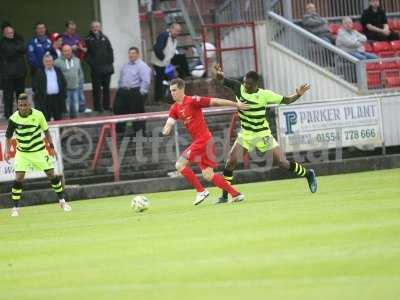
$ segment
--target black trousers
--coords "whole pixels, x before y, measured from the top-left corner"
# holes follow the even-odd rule
[[[114,102],[114,114],[119,115],[124,114],[141,113],[145,112],[145,96],[142,95],[139,88],[125,89],[119,88],[117,91],[116,98]],[[145,121],[136,122],[136,120],[133,124],[135,133],[140,130],[142,130],[145,136]],[[116,129],[118,133],[123,133],[125,130],[125,123],[117,123]]]
[[[21,78],[12,79],[8,79],[4,78],[3,81],[3,94],[4,112],[4,116],[8,119],[12,114],[13,112],[14,96],[15,93],[16,100],[18,98],[19,94],[23,93],[25,89],[25,77],[21,77]]]
[[[399,40],[400,38],[400,34],[392,31],[391,32],[389,36],[386,36],[382,34],[369,34],[367,38],[372,41],[388,41]]]
[[[46,95],[46,97],[45,101],[43,101],[41,109],[47,121],[51,121],[52,116],[54,120],[61,120],[63,116],[63,114],[65,110],[65,99],[63,99],[62,95],[58,94],[54,95]]]
[[[110,84],[111,74],[101,74],[91,73],[92,83],[92,90],[94,110],[97,111],[109,110],[110,108]]]
[[[164,80],[168,80],[165,74],[165,67],[161,67],[154,65],[153,66],[155,72],[154,89],[154,98],[156,102],[160,102],[164,101],[165,97],[165,93],[166,89],[163,83]]]

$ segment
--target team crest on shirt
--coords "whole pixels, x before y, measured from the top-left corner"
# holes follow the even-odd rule
[[[188,124],[192,119],[192,117],[188,114],[186,112],[185,108],[183,108],[179,110],[179,112],[180,116],[184,123],[184,124]]]

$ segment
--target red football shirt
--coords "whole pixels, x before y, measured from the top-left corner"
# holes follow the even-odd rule
[[[202,111],[202,107],[209,107],[210,105],[211,98],[209,97],[189,96],[185,96],[182,104],[174,103],[171,107],[169,113],[170,117],[176,120],[181,119],[192,137],[193,141],[199,139],[208,139],[212,137],[205,120]]]

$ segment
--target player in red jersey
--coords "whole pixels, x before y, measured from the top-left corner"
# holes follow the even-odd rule
[[[195,206],[202,202],[209,196],[209,192],[204,188],[192,170],[189,166],[190,163],[197,163],[201,169],[203,177],[218,187],[229,193],[232,197],[231,202],[238,202],[244,200],[244,196],[231,186],[221,175],[214,173],[214,169],[217,165],[215,161],[215,153],[213,140],[202,112],[202,107],[217,106],[222,106],[235,107],[239,110],[246,110],[249,106],[241,102],[235,102],[223,99],[206,97],[192,96],[186,96],[184,92],[185,86],[185,82],[181,79],[173,79],[170,85],[170,89],[172,97],[175,102],[171,107],[169,113],[169,117],[163,129],[163,135],[169,135],[173,127],[178,119],[182,120],[193,140],[191,145],[182,153],[175,166],[178,172],[182,174],[185,178],[197,190],[197,196],[193,203]]]

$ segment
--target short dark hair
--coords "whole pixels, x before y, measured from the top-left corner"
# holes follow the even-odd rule
[[[250,79],[256,82],[259,82],[260,78],[260,77],[257,72],[253,71],[249,71],[245,76],[245,78]]]
[[[170,86],[175,85],[179,88],[177,89],[181,89],[185,88],[185,81],[183,79],[179,78],[176,78],[172,80],[170,84]]]
[[[129,48],[128,52],[132,51],[133,50],[137,52],[138,53],[140,53],[139,48],[134,46],[133,46]]]
[[[35,24],[35,29],[38,27],[36,26],[43,25],[47,27],[45,23],[41,21],[37,21]]]
[[[66,20],[65,27],[67,28],[71,25],[76,25],[76,23],[72,20],[68,20],[67,22]]]
[[[26,93],[22,93],[18,96],[18,100],[28,100],[28,95]]]

